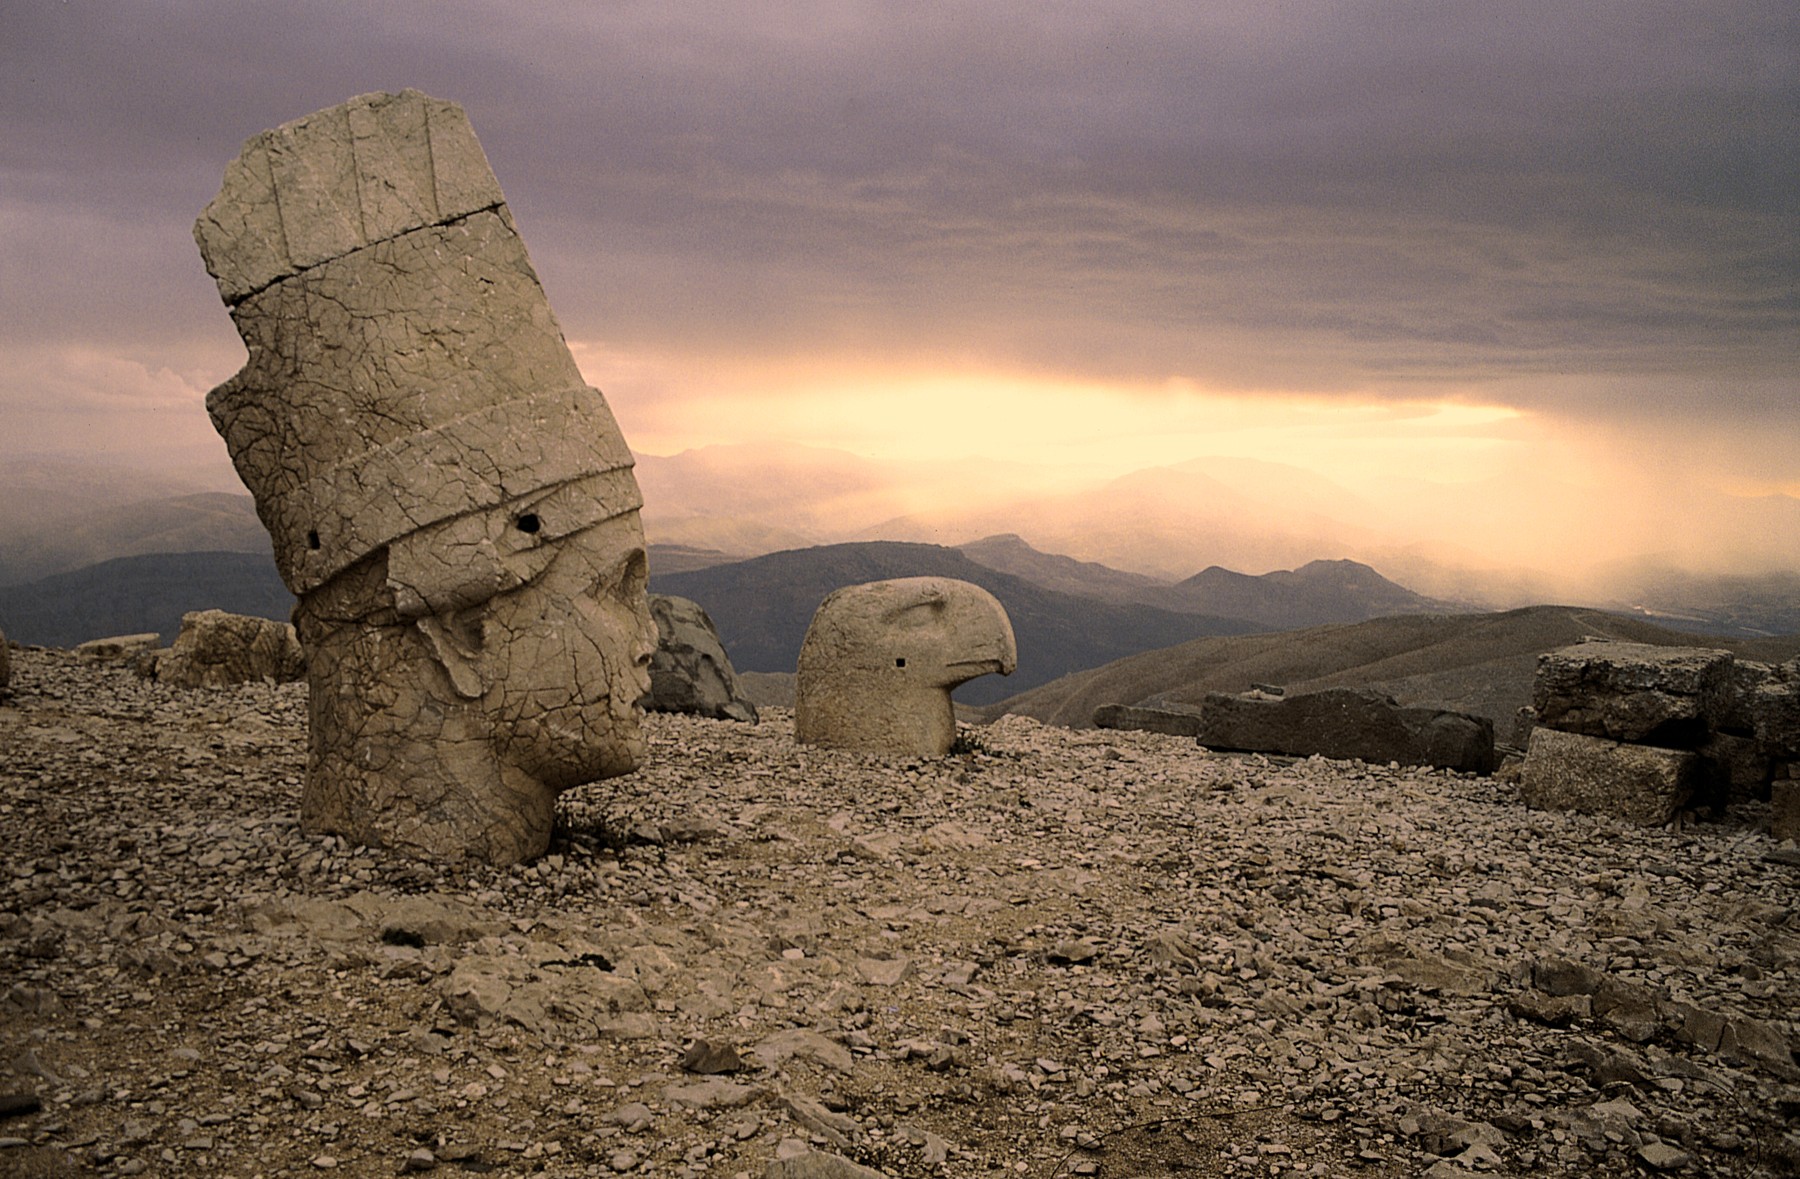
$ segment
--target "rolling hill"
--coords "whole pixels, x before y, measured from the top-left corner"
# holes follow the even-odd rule
[[[1369,687],[1386,692],[1404,703],[1451,708],[1493,718],[1502,741],[1508,737],[1515,712],[1529,702],[1538,654],[1593,636],[1660,645],[1701,645],[1728,649],[1753,659],[1777,662],[1800,654],[1800,635],[1755,639],[1703,637],[1596,610],[1559,606],[1535,606],[1500,613],[1402,616],[1271,633],[1201,638],[1163,650],[1144,652],[1062,678],[986,707],[986,719],[1013,713],[1056,724],[1087,728],[1096,707],[1113,703],[1196,709],[1209,691],[1241,692],[1258,683],[1285,686],[1291,693],[1333,687]]]

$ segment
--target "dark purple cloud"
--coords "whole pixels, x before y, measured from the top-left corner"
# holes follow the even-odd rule
[[[1240,5],[1139,4],[662,3],[73,4],[14,5],[0,56],[0,339],[154,349],[221,348],[231,335],[186,233],[240,142],[254,132],[368,90],[414,86],[467,105],[570,333],[660,349],[957,353],[1094,375],[1414,393],[1422,382],[1507,382],[1508,397],[1529,399],[1533,374],[1592,377],[1592,412],[1799,413],[1800,394],[1800,10],[1780,2]]]

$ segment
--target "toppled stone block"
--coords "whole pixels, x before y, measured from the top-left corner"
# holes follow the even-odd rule
[[[75,651],[81,657],[97,661],[113,661],[133,658],[140,654],[154,650],[158,645],[160,637],[156,632],[129,635],[113,636],[86,641],[76,646]]]
[[[1733,656],[1727,651],[1603,641],[1580,644],[1546,653],[1539,658],[1533,701],[1538,725],[1569,733],[1676,749],[1694,749],[1704,743],[1715,719],[1729,712],[1733,696]]]
[[[1660,825],[1671,821],[1692,795],[1698,771],[1698,757],[1693,752],[1635,745],[1547,728],[1535,729],[1521,770],[1520,793],[1527,806],[1550,810],[1568,810],[1611,817],[1645,825]]]
[[[634,770],[645,752],[639,726],[656,632],[645,601],[647,565],[631,454],[603,396],[583,381],[468,120],[460,107],[411,91],[363,96],[250,138],[195,226],[196,242],[249,353],[244,369],[208,395],[207,408],[271,536],[277,569],[299,600],[294,619],[308,659],[310,757],[301,809],[302,828],[436,859],[472,858],[507,865],[547,849],[559,791]]]
[[[983,588],[956,579],[918,576],[841,588],[827,597],[814,615],[799,653],[795,713],[796,738],[805,744],[900,755],[939,756],[948,753],[955,739],[955,721],[950,692],[953,686],[987,673],[1011,674],[1018,664],[1015,638],[1004,607]]]
[[[1332,689],[1277,698],[1209,693],[1203,702],[1198,742],[1209,749],[1362,760],[1378,764],[1426,765],[1476,773],[1492,772],[1495,762],[1493,726],[1488,719],[1440,709],[1405,707],[1374,691],[1351,689]]]
[[[1197,737],[1201,729],[1201,714],[1118,704],[1109,704],[1097,707],[1092,716],[1092,723],[1096,728],[1133,731],[1147,731],[1182,737]]]
[[[156,678],[161,682],[181,688],[221,688],[266,680],[277,683],[294,682],[304,675],[305,662],[295,629],[291,624],[216,610],[185,613],[179,635],[166,655],[156,663]]]
[[[1771,834],[1775,839],[1800,841],[1800,781],[1785,779],[1773,783],[1771,789]]]
[[[1756,684],[1746,695],[1744,711],[1748,713],[1749,729],[1761,753],[1772,760],[1787,761],[1800,760],[1800,658],[1770,669],[1771,674]]]
[[[689,599],[668,595],[649,595],[649,608],[658,630],[658,646],[650,662],[651,695],[647,706],[652,710],[756,723],[759,717],[754,705],[743,696],[734,670],[716,628],[703,608]]]

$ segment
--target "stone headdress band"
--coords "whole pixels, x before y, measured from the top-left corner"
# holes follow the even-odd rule
[[[272,538],[278,567],[290,589],[303,596],[377,550],[423,530],[581,479],[591,485],[590,506],[616,516],[641,506],[628,447],[601,393],[583,383],[508,214],[501,192],[462,108],[411,91],[363,96],[249,139],[194,228],[196,240],[251,353],[243,371],[208,395],[208,408]],[[466,576],[441,561],[443,586],[420,586],[421,602],[467,598]]]

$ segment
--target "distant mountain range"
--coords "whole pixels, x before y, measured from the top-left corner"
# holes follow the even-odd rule
[[[1126,654],[1206,635],[1243,634],[1257,629],[1256,623],[1160,608],[1140,603],[1102,601],[1048,588],[1022,577],[980,564],[958,550],[940,546],[894,542],[869,542],[812,547],[677,573],[658,574],[652,557],[651,589],[699,601],[712,618],[736,669],[757,672],[793,672],[804,634],[819,603],[832,591],[843,586],[898,577],[943,576],[971,582],[993,593],[1006,608],[1018,641],[1019,667],[1011,678],[982,677],[957,690],[962,703],[984,703]]]
[[[10,641],[69,649],[89,639],[125,634],[159,633],[166,645],[178,634],[182,615],[190,611],[215,609],[287,621],[295,600],[281,581],[270,553],[190,552],[121,557],[19,586],[0,587],[0,628]]]

